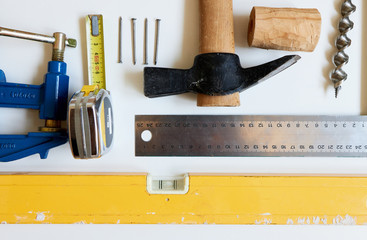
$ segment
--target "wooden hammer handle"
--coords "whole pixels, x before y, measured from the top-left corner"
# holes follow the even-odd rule
[[[200,53],[214,53],[218,52],[225,53],[234,53],[235,51],[233,25],[233,13],[232,0],[200,0],[200,15],[201,19],[200,30]]]
[[[232,0],[200,0],[200,16],[201,20],[200,29],[200,54],[205,53],[235,53],[233,18],[233,5]],[[240,102],[239,93],[235,93],[235,94],[223,96],[211,96],[200,94],[198,94],[197,105],[200,106],[239,106]]]

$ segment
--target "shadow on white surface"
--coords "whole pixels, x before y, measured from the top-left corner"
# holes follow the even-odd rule
[[[192,240],[215,239],[228,240],[232,239],[237,240],[241,239],[272,240],[277,240],[292,239],[303,240],[318,239],[322,240],[331,239],[335,240],[342,239],[365,240],[367,235],[367,227],[343,226],[251,226],[209,225],[194,226],[186,225],[88,225],[16,225],[0,226],[1,238],[7,240],[18,239],[41,240],[45,239],[60,240],[82,240],[86,239],[91,240],[98,240],[102,239],[111,240],[119,240],[123,239],[134,240],[169,240],[173,239],[178,240]]]

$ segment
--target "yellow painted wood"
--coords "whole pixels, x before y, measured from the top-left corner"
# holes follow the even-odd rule
[[[247,176],[235,175],[231,176],[215,175],[190,175],[190,183],[189,192],[184,195],[149,195],[146,190],[146,174],[130,175],[78,175],[4,174],[0,176],[0,222],[7,223],[127,223],[208,224],[367,224],[367,177],[291,176]]]

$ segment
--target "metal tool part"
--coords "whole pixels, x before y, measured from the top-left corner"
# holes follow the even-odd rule
[[[272,157],[277,156],[294,157],[367,157],[367,116],[286,116],[204,116],[184,115],[160,116],[139,115],[135,116],[135,156],[257,156]]]
[[[352,13],[356,11],[356,6],[352,4],[352,0],[345,0],[341,8],[341,13],[342,17],[339,23],[338,27],[340,34],[336,41],[336,46],[338,50],[337,54],[334,56],[333,61],[336,67],[331,74],[331,79],[334,85],[335,91],[335,97],[337,98],[341,89],[341,84],[346,80],[348,76],[346,72],[342,69],[349,61],[349,56],[345,52],[346,48],[350,46],[352,41],[347,35],[348,32],[354,28],[354,24],[349,17]]]
[[[234,48],[233,23],[232,0],[204,1],[200,0],[200,4],[202,12],[202,24],[201,33],[206,32],[206,34],[202,34],[200,46],[202,54],[196,55],[192,69],[175,69],[148,67],[144,68],[144,94],[148,97],[159,97],[184,93],[188,92],[199,93],[198,98],[198,106],[239,106],[238,92],[242,91],[258,83],[275,75],[297,62],[301,58],[297,55],[290,55],[262,65],[245,69],[242,68],[238,56],[234,54]],[[160,19],[156,19],[156,39],[154,60],[154,64],[157,64],[159,29]],[[229,96],[233,94],[237,94],[230,98],[220,97],[227,95]],[[215,96],[210,100],[208,99],[202,100],[209,96]]]
[[[160,23],[161,19],[156,19],[155,30],[155,37],[154,54],[154,65],[158,64],[157,63],[158,57],[158,51],[159,39]]]
[[[76,48],[77,42],[75,39],[68,39],[64,33],[56,32],[53,36],[49,36],[45,35],[22,31],[11,29],[0,27],[0,34],[1,36],[5,36],[23,39],[36,41],[53,44],[53,51],[52,60],[55,61],[63,61],[64,52],[65,50],[65,46]]]
[[[118,63],[122,63],[122,17],[119,17],[119,21],[118,34]]]
[[[57,40],[55,36],[51,36],[34,33],[11,29],[0,27],[0,34],[1,36],[5,36],[23,39],[36,41],[54,44]],[[65,45],[71,47],[76,47],[76,40],[74,39],[65,39]]]
[[[149,19],[145,18],[144,25],[144,49],[143,64],[146,65],[148,64],[148,20]]]
[[[134,66],[136,63],[136,18],[132,18],[131,20],[132,36],[132,59]]]
[[[86,18],[86,27],[87,25],[86,32],[87,45],[88,63],[88,75],[89,85],[94,85],[92,84],[98,85],[98,89],[106,89],[105,63],[104,44],[103,15],[88,15]]]
[[[107,90],[102,89],[98,90],[95,85],[93,86],[86,86],[79,92],[75,93],[70,101],[68,113],[68,128],[70,145],[74,158],[81,159],[98,158],[107,152],[108,152],[111,147],[113,140],[113,116],[111,98]]]
[[[68,39],[64,33],[58,32],[54,33],[53,36],[49,36],[5,28],[0,27],[0,36],[6,36],[49,43],[53,44],[52,60],[48,64],[48,72],[44,78],[44,83],[40,85],[34,85],[14,83],[7,83],[4,72],[0,69],[0,107],[34,109],[39,110],[39,118],[45,120],[45,125],[39,128],[40,132],[31,132],[26,135],[0,135],[0,162],[6,162],[15,160],[29,156],[38,153],[42,159],[47,158],[48,152],[51,148],[61,145],[67,142],[66,130],[62,128],[61,122],[66,120],[68,95],[69,76],[65,75],[67,66],[64,61],[64,56],[65,46],[76,47],[76,40],[72,39]]]
[[[226,95],[243,91],[252,86],[273,76],[294,64],[301,58],[297,55],[289,55],[262,65],[245,69],[241,67],[238,55],[227,53],[208,53],[199,55],[195,59],[194,64],[192,68],[187,70],[149,67],[144,68],[144,92],[146,97],[158,97],[184,93],[188,92],[199,93],[215,96]]]

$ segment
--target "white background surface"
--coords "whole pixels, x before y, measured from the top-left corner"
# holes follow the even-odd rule
[[[48,159],[42,160],[36,155],[14,162],[1,164],[0,171],[105,172],[148,172],[154,175],[174,175],[193,172],[258,173],[350,173],[367,174],[367,159],[329,158],[138,158],[134,156],[134,115],[139,114],[292,114],[310,115],[325,114],[356,115],[367,112],[366,30],[367,20],[367,2],[362,0],[353,0],[358,9],[351,17],[356,26],[349,36],[354,42],[347,52],[350,56],[350,62],[344,69],[349,75],[338,100],[334,100],[334,91],[327,76],[332,69],[331,58],[335,51],[334,44],[341,0],[234,0],[234,15],[236,50],[244,67],[255,66],[290,53],[287,52],[249,48],[246,41],[248,19],[252,6],[318,8],[322,16],[322,31],[319,44],[313,53],[298,53],[302,58],[298,63],[275,77],[241,94],[241,108],[197,108],[195,95],[187,94],[163,98],[149,99],[143,96],[143,21],[146,16],[149,21],[149,64],[153,61],[154,18],[162,18],[161,26],[158,65],[163,67],[180,68],[189,68],[198,52],[199,40],[199,16],[197,0],[142,0],[130,1],[107,0],[53,1],[38,0],[26,1],[2,1],[0,12],[0,26],[50,35],[58,30],[78,40],[78,48],[66,50],[65,58],[70,78],[70,95],[87,83],[85,28],[85,15],[90,14],[104,14],[104,21],[107,86],[113,97],[115,125],[115,142],[113,151],[99,160],[78,161],[73,159],[68,144],[50,151]],[[33,239],[81,239],[166,238],[176,236],[180,239],[209,237],[221,238],[296,239],[322,238],[327,239],[367,239],[367,227],[249,226],[137,226],[32,226],[0,226],[0,239],[27,237]],[[41,84],[51,56],[51,46],[29,41],[0,37],[0,68],[4,70],[8,82]],[[0,134],[23,134],[29,131],[35,131],[43,124],[35,111],[15,109],[1,109]],[[137,66],[131,63],[131,29],[130,20],[134,16],[137,20]],[[123,16],[123,64],[117,64],[118,16]]]

